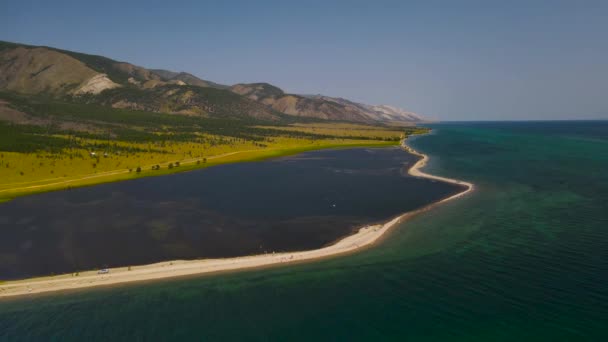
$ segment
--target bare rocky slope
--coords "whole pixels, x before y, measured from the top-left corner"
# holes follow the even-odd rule
[[[390,106],[371,106],[343,99],[324,96],[308,96],[284,93],[280,88],[266,83],[240,84],[227,86],[201,79],[191,74],[160,69],[149,69],[128,63],[116,61],[105,57],[47,47],[31,46],[0,41],[0,91],[8,91],[22,94],[51,96],[73,101],[102,104],[107,106],[176,114],[243,119],[248,118],[275,121],[290,117],[370,123],[409,123],[422,121],[418,115]]]
[[[105,57],[91,55],[45,47],[37,47],[4,42],[0,42],[0,91],[9,91],[21,94],[50,96],[71,101],[99,104],[120,108],[177,114],[222,118],[255,119],[270,121],[278,121],[286,115],[273,110],[263,105],[222,88],[228,88],[198,78],[188,73],[178,73],[162,70],[151,70],[128,63],[115,61]]]
[[[310,97],[338,103],[350,108],[355,108],[360,110],[374,120],[388,122],[422,122],[427,120],[419,115],[393,106],[385,105],[370,105],[354,102],[346,99],[331,97],[320,95],[315,95]]]
[[[96,94],[104,90],[119,87],[117,83],[111,81],[106,74],[96,72],[78,60],[64,54],[43,48],[36,48],[30,49],[22,47],[0,51],[0,88],[16,92],[30,94],[46,93],[53,94],[72,94],[91,93]]]
[[[231,87],[230,90],[266,105],[276,110],[292,116],[309,117],[324,119],[373,123],[377,122],[390,123],[412,123],[424,121],[421,116],[395,107],[383,105],[377,106],[358,103],[346,99],[317,95],[307,96],[284,93],[280,88],[266,83],[252,83],[250,84],[237,84]]]

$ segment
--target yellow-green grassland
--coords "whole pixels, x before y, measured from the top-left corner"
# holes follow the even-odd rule
[[[405,136],[423,132],[427,129],[410,126],[371,126],[360,124],[281,121],[269,124],[251,120],[227,120],[110,108],[91,104],[31,99],[0,92],[0,202],[29,194],[186,171],[221,164],[257,160],[317,149],[366,146],[384,146],[395,145]]]

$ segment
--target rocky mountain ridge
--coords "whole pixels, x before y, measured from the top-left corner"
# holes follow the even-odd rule
[[[113,107],[188,115],[198,115],[208,117],[250,118],[275,121],[288,116],[302,118],[369,123],[411,123],[423,121],[419,115],[389,106],[375,106],[358,103],[344,99],[319,95],[311,96],[288,94],[279,88],[267,83],[238,84],[227,86],[199,78],[189,73],[157,69],[149,69],[125,62],[116,61],[105,57],[58,49],[5,42],[0,42],[0,90],[31,95],[42,95],[101,104]]]

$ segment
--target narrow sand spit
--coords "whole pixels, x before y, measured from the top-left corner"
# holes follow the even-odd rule
[[[395,225],[418,213],[429,209],[436,205],[462,196],[473,190],[473,184],[466,182],[448,178],[430,175],[419,170],[426,165],[428,157],[414,150],[405,144],[405,139],[401,146],[409,152],[422,157],[416,164],[409,169],[409,174],[416,177],[423,177],[465,186],[466,190],[420,209],[399,216],[383,224],[367,226],[360,229],[356,234],[346,237],[332,245],[314,250],[297,252],[269,254],[219,259],[189,260],[191,261],[180,260],[170,261],[141,266],[113,268],[107,274],[100,274],[96,271],[81,272],[77,275],[71,274],[6,282],[0,285],[0,297],[19,296],[54,291],[69,290],[131,282],[142,281],[191,275],[253,268],[307,261],[349,253],[372,245]]]

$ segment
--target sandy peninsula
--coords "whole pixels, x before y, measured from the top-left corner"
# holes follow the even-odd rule
[[[190,260],[175,260],[140,266],[113,268],[102,274],[97,271],[91,271],[47,277],[5,282],[0,284],[0,297],[7,297],[29,295],[53,291],[59,291],[79,289],[97,286],[104,286],[116,284],[209,273],[247,269],[271,266],[285,265],[351,253],[374,244],[393,227],[397,224],[418,213],[429,209],[436,205],[461,197],[473,190],[473,184],[463,181],[431,175],[419,170],[427,164],[428,157],[407,146],[403,140],[401,146],[410,153],[420,156],[420,160],[409,169],[409,174],[416,177],[423,177],[464,186],[464,191],[415,211],[409,212],[392,219],[384,224],[367,226],[360,229],[357,233],[340,240],[332,245],[314,250],[295,252],[266,254],[231,258]]]

